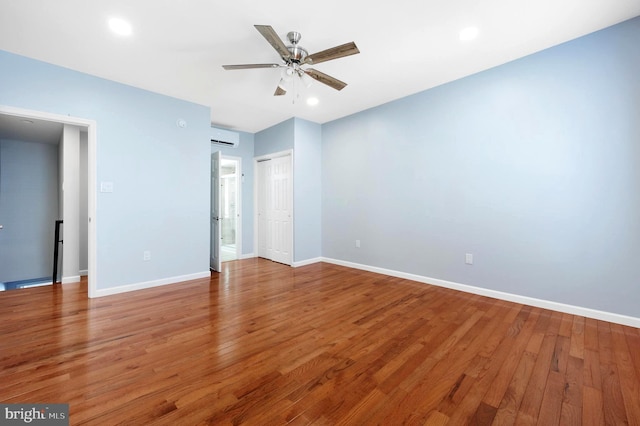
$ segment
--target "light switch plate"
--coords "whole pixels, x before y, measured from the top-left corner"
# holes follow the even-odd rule
[[[105,193],[112,193],[113,191],[113,182],[101,182],[100,185],[100,192]]]

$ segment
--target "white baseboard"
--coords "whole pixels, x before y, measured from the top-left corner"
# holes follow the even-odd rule
[[[294,262],[290,265],[295,268],[312,264],[324,261],[322,257],[316,257],[318,258],[307,259],[302,261]]]
[[[640,318],[571,305],[514,294],[467,285],[413,274],[329,258],[321,258],[321,261],[338,265],[396,277],[470,293],[512,302],[556,311],[634,327],[640,328]]]
[[[240,260],[253,258],[257,256],[253,253],[248,253],[250,254],[241,254],[239,257]]]
[[[80,276],[88,276],[88,270],[84,269],[86,270],[80,270],[79,272]]]
[[[110,288],[104,289],[97,289],[95,293],[92,297],[100,297],[122,293],[155,287],[203,278],[209,278],[211,275],[210,271],[203,272],[179,276],[164,278],[162,279],[136,283]]]
[[[76,275],[78,276],[72,276],[62,277],[60,282],[63,284],[75,283],[80,282],[81,278],[80,279],[80,275]]]

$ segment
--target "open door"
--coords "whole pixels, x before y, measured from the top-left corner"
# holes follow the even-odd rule
[[[221,151],[211,154],[211,227],[210,270],[221,272],[221,219],[220,190]]]

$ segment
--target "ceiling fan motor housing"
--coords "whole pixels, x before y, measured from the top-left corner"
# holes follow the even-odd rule
[[[308,55],[307,50],[302,47],[297,45],[301,38],[301,33],[294,31],[292,31],[287,34],[287,37],[291,45],[286,47],[290,53],[289,62],[301,63]]]

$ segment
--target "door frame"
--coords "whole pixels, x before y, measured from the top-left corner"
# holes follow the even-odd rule
[[[210,180],[210,269],[211,271],[222,272],[221,263],[221,242],[220,238],[221,230],[220,205],[220,195],[221,183],[220,174],[222,151],[216,151],[210,154],[211,165]]]
[[[291,204],[291,239],[290,243],[291,251],[291,257],[289,265],[293,266],[295,259],[295,211],[294,207],[295,201],[294,196],[294,150],[292,149],[286,150],[254,157],[253,161],[254,173],[254,189],[253,194],[254,216],[254,239],[253,243],[255,256],[259,257],[258,237],[259,233],[258,222],[258,198],[259,180],[258,163],[262,161],[289,156],[290,160],[291,178],[291,183],[290,187],[292,203]]]
[[[97,156],[97,122],[94,120],[34,110],[19,108],[10,106],[0,105],[0,114],[13,116],[26,119],[34,119],[72,125],[87,129],[87,158],[88,200],[88,273],[87,279],[88,283],[88,298],[97,297],[97,226],[97,176],[96,172]]]

